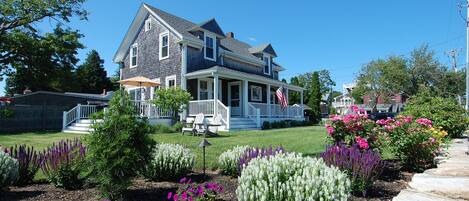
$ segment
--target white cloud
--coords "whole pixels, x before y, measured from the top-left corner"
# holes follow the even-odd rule
[[[247,38],[251,41],[253,41],[253,42],[257,41],[257,39],[253,37],[252,37]]]

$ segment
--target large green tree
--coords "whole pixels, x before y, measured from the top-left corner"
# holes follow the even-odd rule
[[[77,88],[79,92],[88,93],[101,93],[105,89],[109,91],[114,89],[110,80],[107,76],[106,70],[105,70],[103,65],[104,61],[99,55],[99,54],[96,50],[92,50],[92,51],[88,53],[87,57],[84,63],[79,66],[76,70],[76,79],[78,83],[78,88]]]
[[[31,46],[32,40],[41,40],[46,41],[49,36],[41,34],[35,25],[37,23],[47,19],[55,22],[59,25],[69,22],[72,17],[77,16],[81,19],[86,19],[87,13],[83,8],[84,0],[2,0],[0,4],[0,80],[6,73],[17,70],[12,68],[12,64],[25,62],[35,56],[31,55],[25,55],[24,47],[40,48],[36,46]],[[66,43],[61,46],[68,46]],[[71,35],[70,37],[76,37]],[[60,54],[60,52],[55,53]]]
[[[78,48],[83,48],[83,45],[78,40],[83,36],[76,31],[56,27],[52,33],[46,33],[43,37],[37,38],[18,30],[13,31],[10,36],[15,38],[13,41],[17,44],[14,48],[16,54],[20,55],[8,64],[15,70],[8,73],[8,77],[6,83],[6,93],[10,95],[21,92],[27,88],[33,91],[41,90],[56,91],[60,92],[73,90],[75,87],[73,82],[74,78],[73,73],[74,67],[79,60],[76,56]]]
[[[311,109],[312,110],[311,115],[311,120],[318,123],[321,117],[320,105],[321,101],[321,88],[319,74],[318,72],[314,72],[312,75],[311,80],[311,89],[309,94],[309,98],[307,104]]]
[[[310,94],[312,85],[311,85],[314,72],[309,72],[296,76],[292,77],[290,80],[290,84],[302,87],[305,89],[304,94],[305,94],[304,101],[306,104],[309,100],[309,98],[308,94]],[[329,94],[331,93],[333,88],[336,84],[332,79],[328,70],[322,69],[324,70],[317,71],[319,79],[320,85],[320,90],[321,94]],[[289,96],[289,101],[293,103],[296,103],[300,101],[300,94],[298,93],[294,93]]]

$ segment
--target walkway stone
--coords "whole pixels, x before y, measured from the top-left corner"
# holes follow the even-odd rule
[[[427,170],[422,173],[414,175],[409,185],[410,188],[401,191],[397,197],[393,198],[393,201],[426,201],[435,200],[440,201],[469,200],[469,157],[466,153],[469,147],[469,143],[467,139],[454,139],[448,149],[448,153],[446,157],[441,157],[438,159],[439,163],[436,168]]]

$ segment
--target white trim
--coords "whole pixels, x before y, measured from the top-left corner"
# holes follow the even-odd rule
[[[174,80],[174,87],[175,87],[177,86],[176,75],[172,75],[170,76],[166,76],[165,81],[165,87],[168,88],[169,86],[169,82],[170,80]]]
[[[250,88],[251,101],[257,101],[261,102],[263,98],[262,89],[262,87],[254,85],[251,85]],[[254,98],[254,94],[253,96],[254,89],[259,90],[259,97],[255,99]]]
[[[255,59],[242,55],[233,52],[222,50],[224,49],[220,49],[220,54],[226,56],[227,58],[232,59],[237,61],[246,63],[257,66],[258,67],[262,67],[264,66],[264,62],[261,62],[263,61],[259,59]]]
[[[134,68],[138,66],[138,54],[139,52],[138,47],[138,43],[135,43],[131,45],[129,52],[129,65],[130,67],[128,68]],[[136,48],[136,52],[137,52],[135,55],[135,65],[132,65],[132,59],[133,55],[134,47]]]
[[[206,32],[204,32],[204,58],[208,60],[215,61],[216,61],[217,55],[217,45],[216,36],[213,34]],[[211,38],[213,41],[213,48],[212,46],[213,52],[213,58],[207,57],[206,44],[207,41],[206,40],[207,38]]]
[[[165,26],[171,30],[173,32],[181,39],[183,38],[182,34],[178,32],[166,22],[158,15],[150,9],[147,5],[143,4],[143,5],[148,11],[150,13],[160,22]]]
[[[262,56],[264,64],[263,71],[263,73],[266,75],[271,75],[271,57],[267,55],[264,55]],[[265,71],[266,63],[265,64],[266,60],[264,59],[267,59],[267,62],[268,72]]]
[[[169,39],[169,32],[167,31],[164,32],[159,34],[159,60],[161,60],[169,58],[169,46],[170,48],[169,42],[170,44]],[[164,58],[162,55],[163,46],[162,45],[163,37],[167,36],[165,37],[167,37],[167,54]]]
[[[149,18],[145,20],[145,26],[144,24],[145,29],[145,33],[146,32],[152,29],[152,21],[150,16]]]
[[[154,95],[156,88],[160,88],[162,86],[160,85],[161,86],[151,87],[150,88],[150,100],[153,100],[154,99]],[[156,79],[151,79],[154,81],[161,84],[160,79],[161,78],[154,78]]]
[[[213,80],[208,78],[199,78],[198,81],[197,100],[201,100],[200,94],[201,90],[199,89],[201,89],[200,85],[201,81],[203,81],[207,82],[207,99],[202,99],[205,100],[213,99],[213,95],[214,95],[212,88],[213,88]]]

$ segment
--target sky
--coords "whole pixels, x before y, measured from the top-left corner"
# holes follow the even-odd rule
[[[455,48],[458,52],[457,61],[460,68],[464,65],[465,57],[466,30],[464,21],[460,15],[458,5],[464,1],[450,0],[404,0],[382,1],[371,0],[349,1],[324,1],[302,0],[279,1],[257,0],[201,0],[197,1],[169,0],[88,0],[83,7],[89,12],[88,21],[72,20],[67,26],[79,30],[85,36],[80,41],[87,47],[79,51],[79,57],[82,62],[90,50],[96,49],[105,61],[104,65],[109,76],[116,72],[117,66],[112,59],[125,34],[142,2],[146,3],[163,10],[196,23],[215,18],[224,32],[235,32],[235,38],[253,45],[271,43],[278,56],[275,61],[288,70],[280,72],[280,77],[289,80],[293,75],[325,69],[329,70],[336,85],[335,89],[341,91],[343,84],[352,82],[363,65],[375,59],[396,55],[408,56],[413,49],[427,43],[443,64],[450,64],[450,59],[446,53]],[[51,22],[43,21],[37,25],[42,32],[49,32],[53,27]],[[0,97],[4,94],[4,82],[0,82]]]

